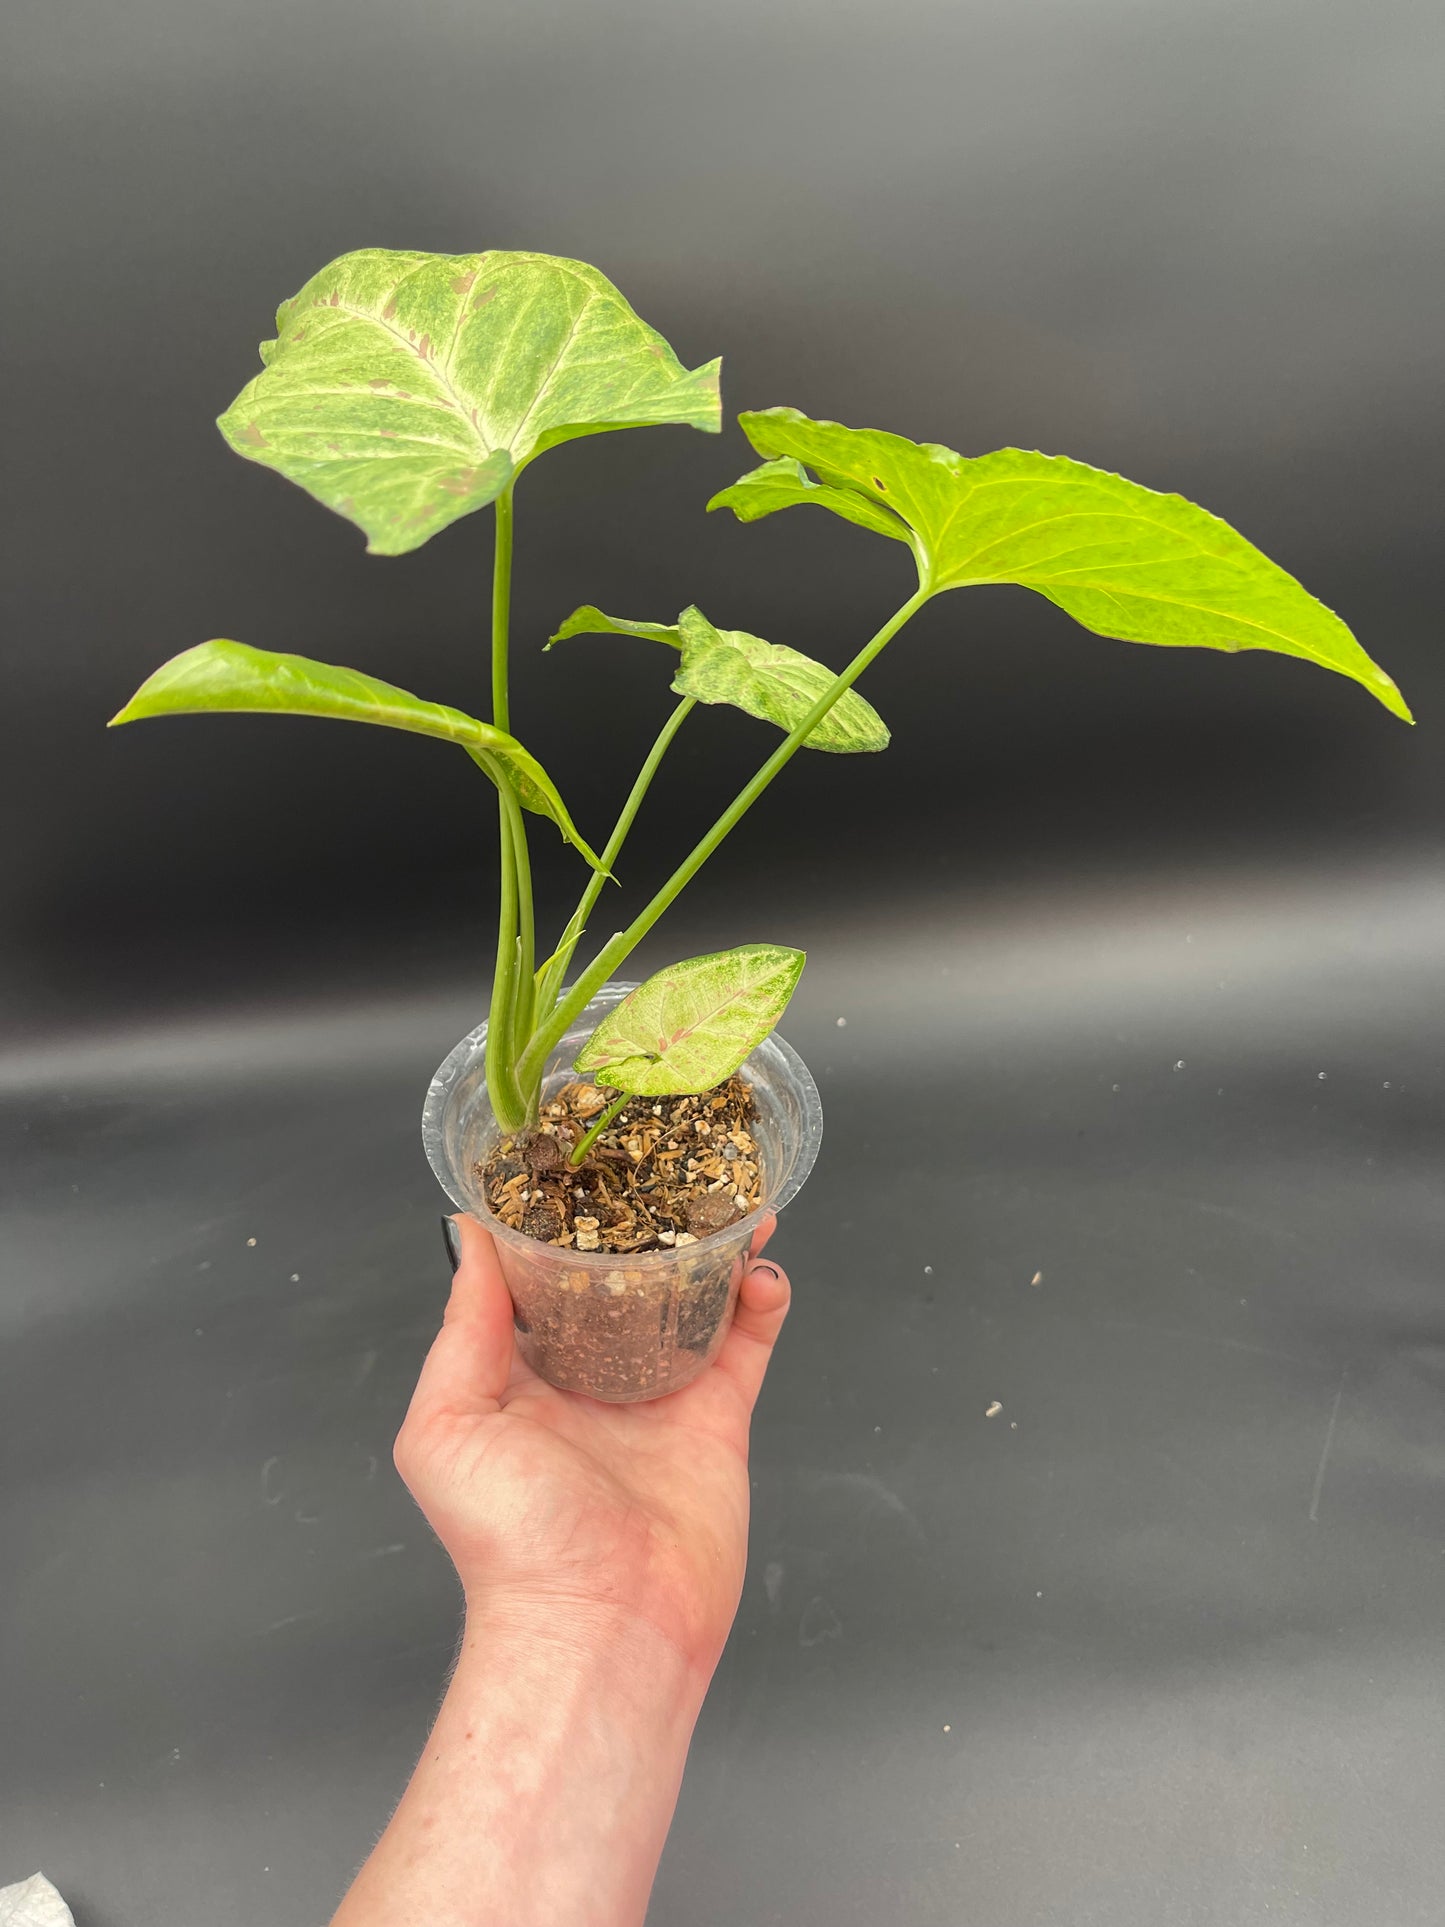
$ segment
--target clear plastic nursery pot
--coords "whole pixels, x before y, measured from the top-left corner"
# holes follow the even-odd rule
[[[485,1021],[453,1048],[430,1084],[423,1115],[423,1138],[428,1159],[445,1193],[492,1233],[513,1303],[519,1350],[537,1372],[554,1385],[610,1402],[636,1402],[679,1390],[697,1377],[714,1358],[731,1324],[748,1247],[762,1217],[780,1211],[798,1192],[814,1164],[822,1133],[821,1105],[813,1080],[801,1058],[776,1033],[752,1052],[739,1071],[753,1087],[757,1115],[750,1129],[758,1145],[764,1181],[763,1203],[737,1223],[681,1249],[626,1254],[588,1253],[540,1242],[502,1224],[487,1207],[479,1170],[501,1133],[489,1101],[485,1071]],[[573,1061],[602,1016],[636,986],[613,982],[602,989],[560,1041],[543,1074],[543,1099],[574,1078]]]

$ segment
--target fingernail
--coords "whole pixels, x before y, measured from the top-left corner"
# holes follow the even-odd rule
[[[749,1271],[753,1273],[764,1272],[772,1276],[775,1282],[780,1281],[781,1273],[778,1268],[768,1262],[762,1261],[756,1261],[749,1266]]]
[[[455,1275],[461,1261],[461,1244],[459,1228],[451,1217],[443,1215],[440,1222],[451,1273]]]

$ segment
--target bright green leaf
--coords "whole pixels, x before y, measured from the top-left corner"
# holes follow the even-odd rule
[[[635,990],[602,1020],[579,1054],[574,1068],[613,1088],[643,1097],[706,1091],[728,1078],[776,1026],[796,986],[805,962],[804,952],[775,945],[749,945],[688,960],[662,971]]]
[[[523,806],[550,818],[595,869],[601,862],[577,831],[551,779],[533,756],[513,737],[458,710],[417,698],[402,689],[359,672],[297,656],[262,651],[232,640],[213,640],[189,649],[161,666],[111,721],[112,726],[163,715],[192,713],[257,712],[313,716],[397,728],[461,745],[497,781],[497,765],[504,769]]]
[[[571,438],[624,428],[677,422],[717,433],[721,425],[717,361],[690,372],[597,269],[562,257],[499,251],[454,256],[364,248],[331,262],[277,312],[277,338],[261,347],[264,370],[249,383],[218,424],[236,452],[277,470],[365,530],[372,553],[407,553],[462,516],[491,502],[535,455]]]
[[[1358,681],[1395,714],[1410,721],[1410,713],[1392,679],[1366,655],[1342,621],[1223,521],[1178,495],[1164,494],[1068,459],[1008,448],[973,460],[937,444],[917,444],[896,435],[812,420],[789,408],[740,416],[753,448],[773,461],[716,499],[747,519],[804,500],[847,497],[849,518],[869,526],[859,507],[900,518],[910,531],[921,585],[931,593],[983,583],[1015,583],[1043,594],[1096,634],[1157,645],[1268,650],[1307,659]],[[822,486],[812,494],[780,477],[783,462],[811,468]],[[763,486],[770,469],[780,478]]]
[[[810,478],[801,463],[788,457],[770,461],[740,477],[737,483],[715,495],[706,506],[710,510],[729,506],[741,522],[752,522],[788,506],[809,505],[824,507],[861,526],[906,543],[910,541],[909,527],[885,505],[851,489],[826,486]]]
[[[592,605],[582,605],[564,621],[545,646],[548,651],[559,642],[581,634],[613,634],[633,636],[663,642],[680,651],[684,645],[677,625],[665,625],[610,617]]]
[[[633,635],[661,641],[683,653],[671,686],[675,692],[708,704],[728,704],[790,732],[834,681],[836,672],[790,648],[770,643],[745,632],[716,629],[695,606],[683,611],[675,627],[610,617],[589,604],[575,611],[552,637],[552,642],[585,633]],[[887,748],[891,734],[873,707],[853,690],[844,693],[806,739],[806,748],[837,753],[874,752]]]

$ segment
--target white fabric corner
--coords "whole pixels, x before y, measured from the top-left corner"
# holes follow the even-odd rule
[[[25,1881],[0,1889],[0,1927],[75,1927],[71,1911],[49,1880],[40,1872]]]

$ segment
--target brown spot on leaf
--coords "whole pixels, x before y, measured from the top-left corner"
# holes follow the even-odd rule
[[[439,486],[444,491],[459,496],[468,494],[475,486],[477,472],[475,468],[468,468],[441,480]]]
[[[484,290],[472,304],[472,312],[477,312],[495,299],[499,291],[497,286],[493,284]]]
[[[255,422],[248,424],[239,439],[245,445],[261,448],[268,446],[264,436]]]
[[[369,383],[370,388],[374,391],[385,389],[391,386],[389,378],[372,378]]]
[[[418,353],[424,359],[428,358],[430,351],[430,335],[428,333],[423,335],[418,346]]]
[[[473,269],[453,279],[450,284],[452,292],[460,296],[465,296],[471,290],[476,278],[476,270]]]
[[[329,298],[329,305],[333,307],[339,306],[339,292],[334,289]]]
[[[383,428],[378,431],[379,435],[383,438],[398,439],[398,431],[387,428]]]
[[[381,311],[381,318],[385,321],[390,321],[395,318],[397,311],[397,304],[394,292]]]

